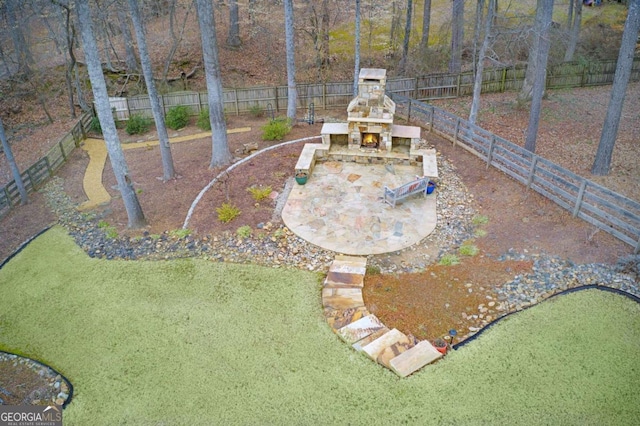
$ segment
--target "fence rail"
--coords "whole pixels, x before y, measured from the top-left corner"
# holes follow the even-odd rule
[[[92,116],[90,113],[85,113],[68,133],[64,136],[49,150],[45,156],[41,158],[20,174],[27,193],[34,192],[58,169],[65,163],[70,153],[81,144],[79,143],[86,138],[86,129],[88,129]],[[20,203],[20,195],[15,180],[13,180],[0,189],[0,218],[4,217],[14,206]]]
[[[396,94],[391,96],[396,103],[396,114],[410,121],[419,123],[424,127],[443,136],[471,152],[486,162],[487,166],[491,165],[533,190],[541,194],[578,217],[634,247],[634,253],[640,253],[640,203],[630,199],[574,173],[513,143],[472,124],[463,119],[431,105]]]
[[[387,82],[387,92],[412,98],[418,100],[429,100],[451,98],[473,94],[474,75],[471,71],[458,74],[439,74],[408,78],[390,78]],[[612,84],[616,65],[615,59],[595,62],[570,62],[548,67],[546,88],[551,89]],[[225,112],[237,115],[250,112],[254,109],[267,110],[269,106],[277,113],[287,110],[288,96],[288,86],[263,86],[244,88],[228,88],[223,90]],[[352,99],[353,82],[344,82],[297,84],[297,109],[306,109],[312,102],[317,109],[345,108]],[[482,93],[500,92],[518,90],[522,87],[526,70],[524,65],[488,69],[483,72]],[[110,98],[115,118],[119,120],[127,120],[131,114],[140,114],[151,118],[152,114],[148,95],[139,95],[128,98]],[[161,104],[165,113],[172,107],[180,105],[186,106],[194,116],[207,107],[207,94],[188,91],[170,93],[161,96]],[[635,81],[640,80],[640,57],[636,57],[633,63],[631,79]]]

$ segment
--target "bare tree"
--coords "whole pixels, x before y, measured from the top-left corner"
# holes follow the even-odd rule
[[[541,39],[540,35],[544,30],[545,26],[544,21],[545,20],[544,16],[546,12],[544,9],[545,0],[537,0],[536,12],[534,25],[531,31],[532,35],[530,45],[524,81],[520,91],[517,96],[517,102],[520,104],[524,104],[532,99],[533,89],[534,82],[537,74],[536,66],[538,63],[537,56],[540,49],[539,44]]]
[[[297,92],[295,78],[295,55],[294,32],[294,23],[293,0],[284,0],[285,22],[286,61],[288,89],[288,96],[287,117],[291,120],[295,120],[297,103]]]
[[[594,175],[608,175],[616,139],[627,87],[630,77],[633,64],[634,52],[640,28],[640,0],[630,0],[627,16],[623,32],[622,41],[618,56],[611,96],[604,123],[598,148],[591,171]]]
[[[227,46],[233,48],[237,48],[241,46],[242,42],[240,37],[239,20],[238,0],[229,0],[229,25],[228,36],[226,42]]]
[[[0,119],[0,141],[11,170],[17,188],[20,195],[21,203],[23,205],[28,203],[28,196],[23,182],[21,176],[18,166],[13,155],[11,147],[7,140],[2,120]]]
[[[83,48],[93,92],[96,109],[112,167],[124,204],[128,218],[128,227],[137,228],[144,226],[146,222],[144,215],[135,191],[133,185],[118,136],[108,97],[106,85],[98,53],[98,48],[94,35],[88,0],[76,0],[76,11],[81,34]]]
[[[399,70],[402,75],[405,71],[409,48],[410,35],[411,31],[412,18],[413,0],[408,0],[407,3],[406,19],[403,43],[402,55],[401,60],[399,66]]]
[[[196,0],[196,5],[201,38],[208,96],[209,115],[212,132],[212,156],[209,168],[225,165],[231,162],[232,156],[228,146],[226,127],[224,116],[224,107],[222,86],[215,25],[214,12],[211,0]]]
[[[120,2],[116,5],[118,19],[125,47],[125,61],[127,72],[132,73],[136,72],[138,69],[138,61],[136,57],[133,43],[133,39],[129,25],[129,21],[126,16],[125,9],[126,7],[124,3]]]
[[[420,50],[425,52],[428,47],[430,26],[431,6],[431,0],[424,0],[423,14],[422,21],[422,33],[420,45]]]
[[[545,88],[546,78],[546,69],[550,44],[550,31],[552,23],[553,4],[555,0],[539,0],[538,5],[543,11],[540,17],[540,26],[537,27],[536,32],[538,50],[536,55],[535,72],[533,85],[529,120],[525,140],[525,149],[531,152],[535,152],[536,141],[539,124],[542,100]]]
[[[186,28],[186,23],[191,10],[194,4],[194,0],[191,0],[183,18],[183,19],[179,34],[176,34],[175,27],[176,16],[177,0],[172,0],[169,10],[169,31],[171,35],[172,43],[164,65],[162,76],[162,81],[166,81],[171,63],[180,43],[183,38],[184,32]]]
[[[579,37],[580,29],[581,25],[582,9],[582,0],[569,0],[570,5],[571,4],[575,3],[574,13],[569,15],[573,15],[573,20],[570,27],[568,28],[569,32],[569,39],[566,52],[565,52],[564,61],[572,61],[575,51]]]
[[[492,24],[493,22],[495,6],[495,0],[489,0],[488,10],[484,22],[485,29],[484,30],[484,39],[479,51],[474,84],[473,99],[470,111],[469,120],[472,124],[476,124],[476,121],[479,108],[483,76],[484,63],[487,50],[488,50],[491,39]],[[482,8],[480,11],[480,15],[482,15]]]
[[[137,43],[145,82],[158,135],[161,156],[163,168],[163,179],[165,182],[175,177],[175,173],[170,144],[163,113],[154,81],[151,60],[147,47],[144,24],[138,6],[137,0],[128,0],[130,12],[136,35]]]
[[[360,33],[361,19],[361,15],[360,0],[355,0],[355,37],[354,60],[354,75],[353,92],[353,96],[356,97],[358,93],[359,70],[360,68],[360,41],[361,37]]]
[[[18,67],[18,74],[25,77],[29,77],[32,71],[31,67],[34,62],[30,49],[25,37],[24,32],[28,28],[25,28],[22,20],[18,18],[17,10],[20,6],[21,2],[17,0],[5,0],[5,9],[8,23],[11,27],[11,34]]]
[[[451,43],[451,57],[449,63],[449,73],[457,73],[461,72],[462,64],[462,52],[464,36],[464,0],[452,0],[452,21],[451,28],[452,32]]]

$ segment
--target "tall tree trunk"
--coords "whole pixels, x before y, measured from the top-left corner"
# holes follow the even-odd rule
[[[19,20],[18,21],[16,10],[20,3],[16,0],[7,0],[5,3],[5,9],[7,16],[7,20],[11,28],[11,34],[18,65],[18,74],[27,77],[31,75],[32,71],[31,66],[34,62],[30,49],[24,34],[24,30],[27,30]]]
[[[138,228],[147,224],[140,204],[135,191],[133,185],[118,136],[108,97],[106,85],[99,57],[97,44],[94,36],[88,0],[76,0],[76,11],[81,32],[82,43],[94,97],[97,112],[112,168],[124,203],[128,218],[128,227],[133,228]]]
[[[566,52],[565,51],[564,61],[572,61],[575,51],[579,37],[580,29],[581,25],[582,9],[582,0],[574,0],[570,0],[570,4],[575,1],[575,11],[573,20],[572,25],[569,30],[569,40]]]
[[[532,94],[534,82],[536,74],[537,55],[539,50],[539,43],[540,39],[539,35],[544,24],[543,21],[544,9],[543,5],[546,0],[537,0],[536,13],[534,25],[532,31],[532,38],[529,50],[527,65],[525,72],[525,77],[520,91],[517,96],[517,100],[518,104],[524,104],[528,102],[532,99]]]
[[[330,22],[329,7],[328,0],[322,0],[322,10],[320,22],[320,41],[322,61],[322,68],[330,66],[330,50],[329,46],[330,36],[329,32],[330,28]]]
[[[524,148],[531,152],[535,152],[536,142],[543,96],[545,88],[546,78],[546,69],[550,44],[550,32],[552,21],[553,6],[554,0],[540,0],[543,11],[541,18],[541,26],[537,32],[538,42],[538,49],[535,66],[536,70],[533,86],[529,120],[526,135]]]
[[[422,33],[420,45],[420,50],[424,52],[428,47],[429,36],[430,26],[431,4],[431,0],[424,0],[424,4],[422,22]]]
[[[474,84],[473,97],[469,118],[469,122],[476,125],[477,116],[479,108],[483,76],[484,61],[491,39],[491,34],[494,15],[494,2],[497,0],[489,0],[488,9],[484,24],[485,24],[485,29],[484,38],[479,51]]]
[[[462,51],[464,36],[464,0],[453,0],[452,5],[452,19],[451,56],[449,64],[449,73],[457,73],[461,72],[462,62]]]
[[[616,139],[627,87],[630,78],[636,43],[640,29],[640,0],[630,0],[627,18],[625,24],[614,77],[610,100],[602,130],[600,141],[591,172],[596,175],[608,175],[613,151]]]
[[[478,46],[480,42],[481,30],[483,19],[484,8],[485,0],[477,0],[476,5],[476,16],[474,24],[473,50],[472,55],[472,60],[474,68],[474,76],[476,71],[475,67],[477,63],[478,51]]]
[[[407,3],[406,19],[403,43],[402,56],[399,67],[400,71],[400,74],[404,74],[408,57],[409,45],[411,29],[412,21],[412,16],[413,0],[408,0]]]
[[[285,20],[286,59],[288,90],[288,96],[287,117],[291,120],[295,120],[297,103],[297,92],[295,78],[295,55],[294,32],[294,23],[293,0],[284,0]]]
[[[64,38],[63,42],[65,51],[65,61],[67,62],[67,66],[65,70],[65,80],[67,88],[70,112],[72,117],[76,118],[73,87],[73,71],[76,64],[76,59],[73,50],[73,45],[75,42],[75,32],[71,22],[71,8],[67,5],[54,1],[54,4],[62,8],[64,15],[60,15],[64,20]]]
[[[176,9],[176,0],[173,0],[169,10],[170,30],[172,41],[171,47],[167,56],[165,62],[161,79],[166,82],[172,60],[183,37],[184,32],[186,28],[186,23],[194,2],[193,0],[189,2],[189,6],[184,16],[179,35],[176,35],[175,31]]]
[[[0,119],[0,141],[11,170],[17,188],[20,195],[21,203],[23,205],[28,203],[28,197],[26,189],[22,180],[20,172],[14,157],[12,151],[11,147],[6,137],[6,136],[2,120]]]
[[[196,0],[198,22],[200,30],[208,97],[209,114],[212,133],[212,155],[209,168],[230,164],[232,157],[228,145],[224,112],[223,92],[221,80],[213,6],[210,0]]]
[[[574,2],[578,3],[575,1],[577,0],[569,0],[568,3],[567,24],[566,23],[567,31],[571,31],[573,21],[574,7]],[[578,0],[578,1],[581,5],[583,0]]]
[[[239,19],[238,0],[229,0],[229,25],[228,36],[226,42],[227,46],[232,48],[236,48],[240,47],[242,43],[240,36]]]
[[[355,0],[355,37],[354,60],[354,75],[353,92],[353,96],[356,97],[358,93],[358,87],[360,64],[360,41],[361,37],[360,33],[361,19],[361,15],[360,0]]]
[[[151,60],[147,47],[144,25],[138,6],[137,0],[128,0],[131,16],[135,31],[142,69],[158,135],[161,156],[163,168],[163,179],[165,182],[175,177],[175,173],[170,144],[163,113],[154,81]]]
[[[120,25],[125,47],[125,63],[127,68],[127,72],[132,73],[136,72],[138,69],[138,63],[135,52],[133,42],[133,38],[130,29],[128,20],[125,11],[126,5],[123,3],[119,3],[115,6],[117,9],[117,14]]]

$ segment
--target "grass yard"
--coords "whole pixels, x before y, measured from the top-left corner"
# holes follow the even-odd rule
[[[35,240],[0,271],[0,349],[16,352],[44,361],[67,376],[75,387],[73,400],[64,413],[66,425],[133,424],[137,425],[280,424],[556,424],[638,424],[640,407],[640,306],[622,296],[591,290],[558,297],[501,322],[467,346],[409,378],[403,380],[350,349],[330,331],[322,316],[320,302],[321,275],[306,272],[208,262],[194,259],[160,262],[101,261],[87,257],[60,228],[55,227]]]

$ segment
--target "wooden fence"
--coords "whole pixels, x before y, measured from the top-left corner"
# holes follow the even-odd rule
[[[387,82],[387,92],[404,96],[419,100],[430,100],[472,95],[474,82],[474,75],[471,71],[458,74],[440,74],[423,76],[412,78],[390,78]],[[604,85],[612,83],[616,65],[615,59],[593,62],[569,62],[549,67],[546,87],[550,89]],[[258,87],[224,89],[225,112],[236,115],[251,112],[253,108],[264,111],[270,109],[277,113],[287,111],[288,91],[287,86],[266,86]],[[317,109],[345,108],[353,98],[353,82],[343,82],[304,84],[298,84],[297,109],[306,109],[312,102]],[[523,84],[526,67],[520,66],[486,69],[483,74],[482,93],[489,93],[519,90]],[[152,117],[151,107],[147,94],[126,98],[111,98],[111,103],[116,119],[125,121],[132,113]],[[207,94],[188,91],[170,93],[161,96],[161,104],[165,114],[171,107],[180,105],[187,106],[192,114],[196,115],[207,106]],[[640,80],[640,57],[635,57],[633,65],[631,78],[634,82]]]
[[[419,123],[424,127],[449,139],[456,145],[463,147],[485,161],[488,167],[492,165],[529,188],[534,190],[571,212],[573,216],[584,220],[634,247],[634,253],[640,253],[640,203],[623,196],[576,174],[513,143],[472,124],[461,118],[431,105],[399,95],[391,95],[396,103],[396,114],[408,120]]]
[[[51,175],[65,163],[69,155],[86,137],[86,129],[88,129],[92,116],[90,113],[85,113],[65,136],[61,138],[59,142],[52,147],[45,156],[41,158],[24,171],[21,175],[25,188],[29,193],[33,192],[39,188]],[[20,195],[15,180],[13,180],[0,189],[0,218],[4,216],[16,205],[20,203]]]

